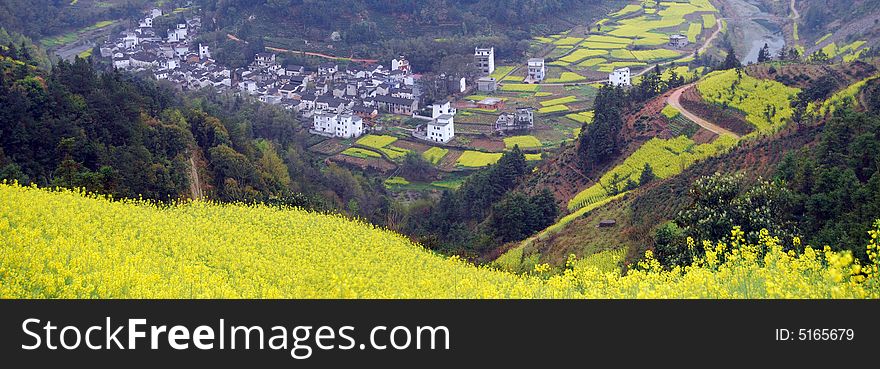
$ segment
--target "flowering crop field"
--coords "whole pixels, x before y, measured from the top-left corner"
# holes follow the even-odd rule
[[[378,158],[383,157],[379,153],[370,150],[353,147],[347,149],[342,152],[343,155],[360,158],[366,159],[373,158]]]
[[[582,191],[569,201],[568,207],[569,211],[575,211],[593,203],[603,200],[622,190],[627,179],[631,179],[637,183],[646,163],[650,165],[655,175],[660,178],[667,178],[677,174],[697,161],[717,154],[735,145],[736,139],[726,135],[719,137],[711,143],[697,145],[685,135],[670,139],[653,138],[644,144],[619,165],[607,172],[600,178],[599,183]]]
[[[442,158],[448,154],[449,150],[444,148],[438,147],[432,147],[422,154],[424,158],[433,164],[438,164]]]
[[[710,102],[735,108],[746,114],[746,120],[757,128],[757,132],[771,131],[782,127],[793,113],[790,102],[800,90],[796,88],[786,86],[776,81],[756,79],[745,74],[738,74],[735,69],[710,73],[698,83],[697,87],[703,98]]]
[[[113,201],[67,190],[57,192],[0,183],[0,298],[563,298],[878,298],[880,289],[877,276],[879,221],[867,251],[873,264],[861,266],[849,255],[808,248],[802,255],[782,251],[777,240],[764,236],[759,245],[744,245],[735,229],[729,242],[703,244],[707,256],[686,268],[663,271],[649,253],[640,267],[622,275],[619,267],[623,252],[600,253],[579,261],[572,258],[564,271],[552,275],[550,265],[538,264],[531,273],[516,275],[433,254],[400,235],[337,216],[260,206],[224,205],[195,202],[159,207],[136,201]],[[757,253],[758,247],[770,250],[764,254]]]
[[[512,149],[514,146],[518,146],[521,148],[532,148],[541,147],[542,145],[540,140],[533,136],[528,135],[526,136],[516,136],[508,137],[504,138],[505,145],[508,149]]]
[[[495,163],[501,158],[502,154],[500,153],[487,153],[468,150],[469,151],[464,151],[457,161],[457,165],[464,167],[477,168],[484,167]]]
[[[398,139],[392,136],[378,135],[367,135],[360,139],[356,142],[357,144],[377,149],[385,147],[397,141]]]

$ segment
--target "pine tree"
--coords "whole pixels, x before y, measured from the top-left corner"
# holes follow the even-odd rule
[[[721,69],[725,70],[743,67],[736,55],[735,51],[732,47],[727,49],[727,54],[726,59],[722,65]]]
[[[763,63],[772,60],[771,54],[769,50],[769,46],[766,42],[765,44],[759,52],[757,59],[758,64],[759,63]]]
[[[645,163],[645,165],[639,179],[639,185],[644,185],[652,181],[656,178],[656,176],[653,171],[653,169],[650,165],[649,163]]]

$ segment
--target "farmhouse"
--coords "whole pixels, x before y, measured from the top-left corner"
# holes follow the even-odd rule
[[[258,53],[255,57],[255,64],[259,66],[266,67],[270,66],[275,64],[276,60],[276,54],[272,53]]]
[[[545,64],[545,60],[541,58],[531,58],[528,62],[528,75],[524,82],[527,83],[538,83],[544,80],[546,73]]]
[[[375,97],[374,101],[380,110],[393,114],[406,115],[412,115],[417,109],[417,100],[396,97],[379,95]]]
[[[475,48],[475,63],[479,72],[484,75],[492,74],[495,70],[494,51],[494,47],[490,48],[481,48],[477,47],[479,48]]]
[[[682,48],[687,47],[689,43],[688,38],[689,37],[679,34],[674,34],[670,36],[669,35],[669,39],[668,46],[670,46],[678,48]]]
[[[497,82],[495,78],[491,77],[482,77],[477,80],[478,91],[483,92],[496,92],[497,88]]]
[[[503,109],[504,105],[504,101],[502,99],[490,97],[488,97],[476,102],[477,108],[481,109],[494,110],[499,110]]]
[[[495,127],[495,131],[501,133],[509,131],[515,131],[528,130],[534,128],[534,109],[530,107],[521,107],[516,109],[516,113],[502,113],[496,120]]]
[[[328,137],[353,138],[360,137],[364,132],[364,128],[363,119],[358,116],[350,114],[335,114],[320,112],[316,112],[313,117],[313,127],[311,131],[313,133]]]
[[[427,124],[427,140],[442,143],[447,143],[453,139],[455,134],[454,125],[454,116],[450,114],[442,114]]]
[[[629,67],[622,68],[616,69],[613,72],[609,74],[609,84],[612,86],[631,86],[631,73]]]

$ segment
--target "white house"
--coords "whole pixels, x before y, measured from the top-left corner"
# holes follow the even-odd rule
[[[526,83],[538,83],[544,80],[546,73],[545,64],[545,60],[541,58],[531,58],[528,62],[528,76],[525,80]]]
[[[477,68],[482,74],[487,75],[492,74],[495,70],[494,51],[494,47],[489,48],[475,48],[475,61]]]
[[[631,86],[631,73],[629,67],[622,68],[616,69],[613,72],[609,74],[609,84],[612,86]]]
[[[199,55],[201,59],[207,59],[211,58],[211,53],[209,47],[210,46],[199,44]]]
[[[391,62],[391,71],[402,71],[407,73],[411,71],[410,63],[405,57],[401,55],[398,59],[393,59]]]
[[[320,112],[316,112],[313,117],[313,127],[312,131],[317,134],[330,137],[353,138],[360,137],[364,132],[364,127],[362,118],[358,116],[349,114],[333,114]]]
[[[427,124],[427,140],[445,144],[452,140],[455,136],[454,121],[454,116],[449,114],[442,114]]]
[[[432,110],[432,114],[431,118],[436,119],[443,115],[450,115],[454,116],[458,111],[453,107],[449,101],[445,102],[440,104],[434,104],[431,106]]]
[[[669,35],[669,40],[668,45],[674,47],[679,48],[683,48],[688,46],[689,42],[688,37],[680,34],[675,34],[670,36]]]

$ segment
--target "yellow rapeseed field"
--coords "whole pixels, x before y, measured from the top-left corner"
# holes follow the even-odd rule
[[[855,298],[878,297],[877,250],[880,221],[868,251],[874,264],[860,267],[850,255],[809,249],[802,256],[781,251],[776,240],[765,236],[761,246],[771,250],[763,255],[756,246],[744,245],[735,229],[728,244],[706,245],[707,258],[686,269],[662,271],[649,255],[641,268],[622,275],[609,257],[594,257],[572,262],[559,274],[543,263],[524,276],[471,265],[458,259],[436,255],[394,233],[332,215],[315,214],[294,209],[189,202],[171,206],[156,206],[136,201],[113,201],[71,190],[54,191],[0,184],[0,298],[585,298],[681,297],[690,298]]]

